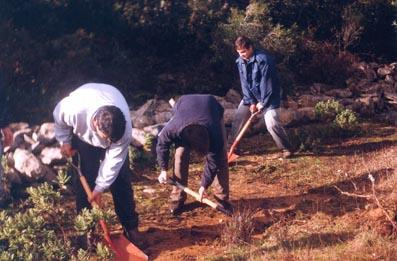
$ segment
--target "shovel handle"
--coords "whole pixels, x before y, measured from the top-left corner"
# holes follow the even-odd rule
[[[250,125],[253,119],[260,111],[256,111],[255,113],[252,113],[248,120],[246,122],[233,143],[230,148],[230,150],[228,154],[228,158],[230,158],[234,151],[236,147],[240,141],[242,137]]]
[[[176,186],[181,189],[186,193],[193,197],[198,201],[199,201],[200,195],[196,192],[181,184],[175,180],[171,178],[168,178],[167,180],[167,184],[170,184]],[[207,205],[216,210],[220,211],[226,215],[231,216],[231,214],[228,210],[224,209],[214,202],[206,198],[203,198],[202,203],[206,204]]]

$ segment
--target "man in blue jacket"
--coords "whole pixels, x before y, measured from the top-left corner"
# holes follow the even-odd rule
[[[195,151],[200,155],[205,157],[205,165],[199,190],[200,200],[201,201],[207,188],[213,183],[215,198],[220,205],[227,210],[231,211],[232,207],[229,202],[229,182],[226,145],[226,137],[223,117],[224,109],[216,100],[212,95],[185,95],[180,97],[174,107],[172,117],[159,134],[156,151],[158,163],[161,169],[158,179],[160,183],[166,183],[170,149],[171,145],[175,145],[175,157],[173,177],[180,183],[185,186],[188,184],[188,176],[190,153],[191,149]],[[182,211],[186,195],[182,190],[174,186],[170,198],[170,212],[176,216]]]
[[[252,41],[248,38],[244,36],[239,36],[235,42],[235,48],[239,56],[236,62],[239,73],[243,95],[243,98],[238,107],[237,112],[233,120],[231,133],[229,139],[230,144],[233,141],[251,114],[259,110],[264,112],[264,118],[267,128],[278,148],[282,149],[284,158],[289,158],[292,154],[292,149],[287,135],[279,120],[279,111],[281,99],[281,94],[279,82],[275,64],[273,57],[262,51],[254,49]]]

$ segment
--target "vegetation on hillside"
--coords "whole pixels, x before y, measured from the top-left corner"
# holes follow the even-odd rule
[[[267,48],[277,56],[283,85],[287,92],[292,92],[295,85],[323,82],[342,87],[351,71],[350,64],[358,59],[392,61],[397,58],[396,35],[396,2],[391,0],[327,1],[308,0],[300,1],[248,0],[178,1],[92,0],[88,1],[68,0],[16,0],[2,2],[0,9],[0,71],[3,83],[7,86],[8,106],[12,107],[14,120],[42,120],[50,117],[50,109],[58,99],[77,86],[88,81],[99,81],[113,84],[121,88],[131,102],[139,102],[155,95],[171,95],[176,93],[199,92],[222,94],[230,88],[239,88],[234,64],[235,54],[232,44],[237,34],[245,34],[253,38],[259,47]]]

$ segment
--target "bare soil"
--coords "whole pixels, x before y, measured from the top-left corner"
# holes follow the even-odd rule
[[[185,210],[181,215],[174,217],[169,214],[167,201],[172,187],[158,184],[157,179],[158,172],[151,168],[135,170],[136,175],[140,177],[134,184],[135,195],[140,216],[140,230],[144,232],[149,242],[149,246],[145,251],[152,260],[270,260],[274,259],[291,260],[327,260],[350,259],[368,260],[375,259],[389,260],[396,258],[392,228],[383,211],[375,204],[373,200],[353,195],[372,195],[372,185],[368,177],[370,173],[375,179],[381,203],[389,210],[385,197],[390,192],[380,186],[396,175],[397,127],[374,123],[362,124],[363,132],[360,136],[343,140],[330,140],[328,145],[322,145],[316,153],[306,152],[298,152],[292,159],[282,160],[269,134],[256,134],[243,140],[241,146],[242,155],[235,163],[230,164],[230,179],[231,201],[237,211],[246,208],[255,209],[253,239],[250,243],[232,247],[220,239],[228,217],[189,198]],[[196,162],[190,166],[189,187],[197,191],[202,170],[202,162]],[[367,234],[377,236],[367,253],[361,249],[367,248]],[[342,195],[340,191],[351,193],[351,195]],[[377,248],[377,243],[386,246]],[[390,215],[394,218],[394,212],[389,211]],[[209,198],[213,199],[209,190]]]

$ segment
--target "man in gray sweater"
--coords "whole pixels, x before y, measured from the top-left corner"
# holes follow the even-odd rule
[[[139,245],[142,238],[137,229],[138,223],[138,215],[135,211],[135,205],[133,193],[131,186],[128,158],[128,148],[132,138],[132,126],[127,102],[119,90],[110,85],[95,83],[88,83],[76,89],[58,103],[53,113],[55,124],[55,135],[61,146],[62,153],[69,157],[73,156],[74,164],[80,163],[81,170],[93,191],[92,199],[88,199],[78,179],[73,182],[76,193],[76,205],[77,211],[90,207],[90,202],[94,201],[100,204],[101,194],[109,188],[113,198],[116,213],[124,229],[126,237],[132,242]]]

